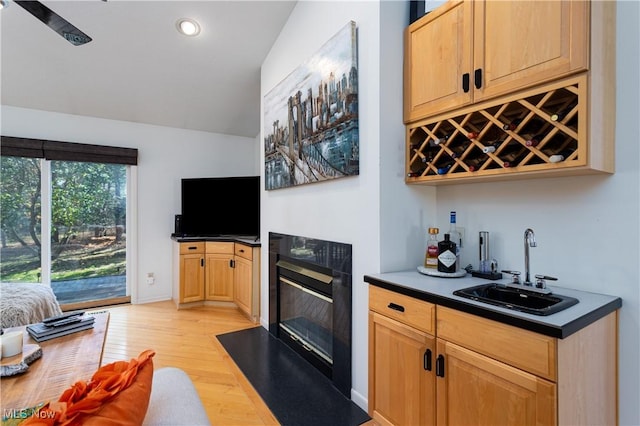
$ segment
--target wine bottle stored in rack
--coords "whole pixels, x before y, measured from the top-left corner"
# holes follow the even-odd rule
[[[577,152],[582,142],[582,136],[578,137],[578,121],[583,119],[578,97],[581,81],[565,86],[556,86],[550,89],[529,92],[521,98],[501,103],[486,103],[482,108],[450,114],[432,122],[420,122],[408,132],[409,142],[407,149],[408,161],[406,166],[409,173],[418,177],[420,181],[439,180],[439,175],[462,178],[470,174],[491,176],[511,172],[504,169],[515,168],[521,171],[531,170],[536,171],[544,170],[544,163],[551,165],[555,162],[571,162],[568,166],[578,165]]]

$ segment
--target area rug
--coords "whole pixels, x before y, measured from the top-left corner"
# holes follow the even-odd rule
[[[282,342],[275,338],[262,326],[250,329],[219,335],[218,339],[280,423],[284,426],[352,426],[359,425],[371,419],[368,414],[337,390],[328,378],[314,368],[310,364]]]

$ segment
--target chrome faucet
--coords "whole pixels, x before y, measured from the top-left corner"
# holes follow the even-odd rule
[[[525,267],[525,279],[523,285],[530,286],[534,285],[533,284],[530,279],[530,268],[529,247],[536,247],[537,245],[535,239],[535,235],[533,229],[527,228],[524,233],[524,245]]]

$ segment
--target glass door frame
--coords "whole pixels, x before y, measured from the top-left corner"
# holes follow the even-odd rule
[[[126,254],[126,295],[130,297],[132,304],[137,302],[137,286],[132,285],[137,274],[137,165],[127,165],[126,170],[127,197],[126,202],[126,227],[127,231]],[[52,187],[51,160],[41,159],[41,232],[42,236],[41,241],[41,283],[51,286],[51,252],[52,194]]]

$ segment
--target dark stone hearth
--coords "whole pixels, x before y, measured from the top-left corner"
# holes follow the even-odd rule
[[[330,380],[286,345],[260,326],[251,329],[219,335],[218,339],[280,423],[284,426],[354,426],[359,425],[371,419],[367,413],[338,391]]]

